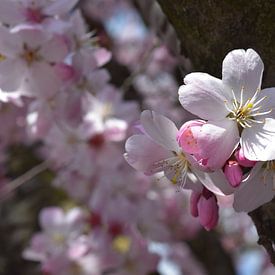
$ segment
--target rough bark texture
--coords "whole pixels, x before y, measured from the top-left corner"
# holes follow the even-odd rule
[[[181,43],[181,50],[183,54],[191,59],[195,70],[209,73],[217,77],[221,77],[221,64],[224,57],[230,50],[238,48],[253,48],[258,52],[264,61],[265,67],[263,87],[275,86],[275,1],[271,0],[196,0],[157,0],[177,33],[179,39]],[[259,235],[259,239],[258,243],[264,246],[269,254],[272,262],[275,266],[275,199],[273,201],[249,213],[257,229]]]
[[[192,240],[187,242],[196,258],[202,263],[205,269],[209,275],[235,275],[236,273],[234,267],[233,262],[231,258],[223,248],[220,242],[220,239],[217,232],[214,231],[208,232],[206,230],[202,229],[200,233]]]
[[[275,14],[275,1],[271,0],[261,1],[263,0],[168,0],[157,0],[176,31],[181,42],[181,48],[184,55],[190,58],[193,63],[196,70],[207,72],[218,77],[221,75],[221,63],[226,53],[235,48],[252,48],[256,50],[263,59],[265,66],[265,78],[264,85],[269,86],[275,83],[275,22],[274,18]]]

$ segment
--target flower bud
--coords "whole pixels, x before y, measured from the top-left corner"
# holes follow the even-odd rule
[[[199,132],[202,126],[206,122],[199,120],[192,120],[183,124],[179,131],[178,132],[177,136],[177,140],[184,152],[191,154],[198,154],[200,151],[197,141],[198,132]]]
[[[209,191],[211,193],[209,196],[205,196],[203,192],[198,202],[198,214],[201,225],[208,231],[212,229],[217,225],[219,216],[219,209],[215,195]]]
[[[237,161],[233,161],[231,160],[229,161],[228,161],[224,168],[224,173],[227,179],[232,187],[238,187],[240,184],[242,180],[242,176],[243,176],[242,170],[240,166]]]
[[[253,167],[255,165],[256,161],[252,161],[247,159],[244,155],[242,148],[241,148],[237,150],[235,154],[235,157],[239,164],[244,167]]]

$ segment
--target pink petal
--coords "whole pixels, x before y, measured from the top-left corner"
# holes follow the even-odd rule
[[[150,140],[147,136],[143,135],[132,135],[126,142],[125,147],[126,151],[125,158],[128,163],[137,170],[144,172],[148,175],[153,174],[157,172],[163,171],[163,167],[155,167],[155,163],[159,161],[164,160],[174,155],[159,145]]]
[[[169,149],[169,150],[177,152],[179,150],[179,146],[176,140],[178,130],[174,123],[172,121],[165,117],[161,115],[159,115],[153,111],[152,111],[147,110],[142,112],[141,117],[141,123],[145,131],[145,132],[151,139],[159,144],[165,148]]]
[[[202,126],[197,141],[200,148],[200,154],[203,159],[207,159],[207,167],[214,169],[223,167],[227,159],[229,158],[239,142],[239,134],[236,122],[228,119],[224,119],[226,120],[216,122],[210,121]]]

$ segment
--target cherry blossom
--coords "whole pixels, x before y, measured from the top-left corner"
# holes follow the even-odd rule
[[[144,135],[134,135],[128,139],[125,146],[126,150],[125,157],[128,163],[136,169],[143,172],[147,175],[151,175],[163,171],[165,175],[173,184],[177,184],[181,187],[190,186],[191,189],[196,187],[200,182],[215,193],[221,194],[228,193],[232,191],[229,185],[225,179],[222,172],[219,171],[207,174],[199,170],[199,166],[191,155],[181,150],[176,139],[178,132],[177,128],[172,121],[165,117],[149,111],[144,111],[141,115],[141,124],[145,133]],[[224,190],[222,193],[220,189]]]
[[[274,103],[273,94],[273,88],[260,90],[263,70],[263,63],[259,55],[252,49],[246,50],[235,50],[228,53],[223,62],[222,81],[205,73],[192,73],[186,76],[184,80],[185,84],[180,87],[179,92],[179,99],[183,107],[189,111],[207,121],[200,132],[198,139],[205,144],[205,150],[210,159],[213,154],[213,150],[221,152],[219,161],[215,165],[220,168],[233,152],[239,142],[246,158],[252,160],[270,160],[274,159],[274,145],[273,140],[275,133],[275,121],[272,116],[270,105]]]

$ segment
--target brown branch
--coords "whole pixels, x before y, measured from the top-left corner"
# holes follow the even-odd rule
[[[191,240],[187,242],[192,252],[195,256],[203,265],[208,274],[213,275],[235,275],[236,273],[232,259],[229,254],[225,251],[220,242],[219,235],[214,231],[208,232],[202,229],[199,233],[196,238]]]
[[[253,48],[262,56],[265,66],[265,85],[268,87],[275,84],[275,80],[274,76],[275,70],[275,46],[275,22],[274,18],[275,10],[275,1],[271,0],[264,1],[254,0],[237,0],[233,1],[223,0],[157,0],[161,6],[164,12],[176,31],[181,44],[182,53],[186,56],[190,58],[196,70],[206,72],[216,76],[221,76],[221,62],[226,54],[231,50],[238,48]]]
[[[258,234],[259,237],[258,244],[262,245],[266,250],[270,257],[271,262],[275,265],[275,214],[274,216],[275,210],[275,197],[272,201],[264,205],[249,213],[249,215],[252,219],[256,227]]]

